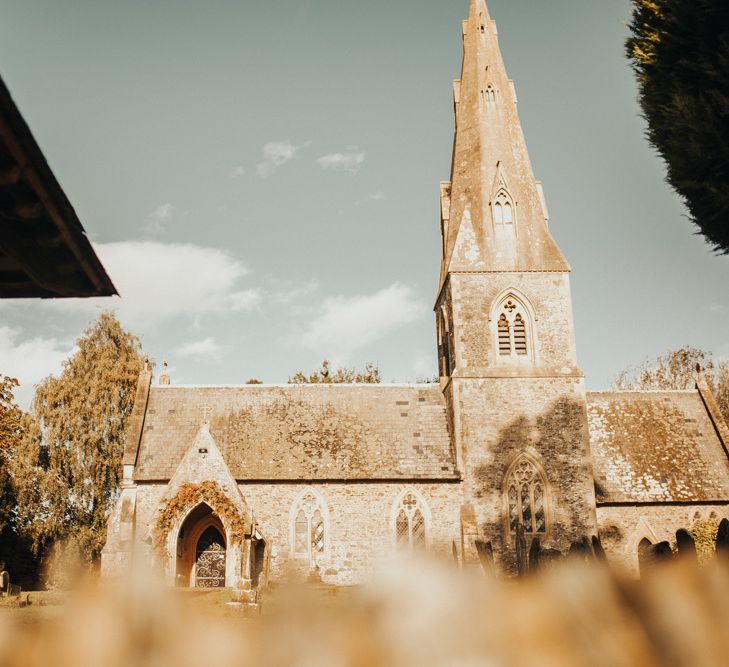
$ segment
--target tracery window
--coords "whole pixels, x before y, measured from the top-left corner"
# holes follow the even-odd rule
[[[488,84],[486,88],[482,92],[483,97],[483,101],[488,105],[493,105],[496,101],[496,92],[494,88],[491,84]]]
[[[512,297],[506,299],[499,310],[497,325],[497,341],[498,353],[501,358],[527,359],[531,353],[528,331],[528,315],[522,304]]]
[[[317,557],[325,551],[325,525],[322,511],[319,502],[313,493],[309,492],[300,500],[295,514],[294,525],[294,555],[298,557],[308,557],[311,562],[315,563]]]
[[[513,203],[511,198],[505,189],[500,189],[497,194],[492,203],[494,223],[497,226],[511,226],[514,222],[514,218]]]
[[[518,525],[521,525],[526,535],[546,534],[547,530],[545,503],[546,486],[543,477],[536,467],[529,459],[522,457],[511,470],[506,481],[505,490],[507,499],[509,528],[512,534],[516,534]]]
[[[424,549],[426,545],[426,524],[424,510],[419,499],[412,491],[408,491],[400,498],[395,519],[395,542],[398,550],[411,551]]]

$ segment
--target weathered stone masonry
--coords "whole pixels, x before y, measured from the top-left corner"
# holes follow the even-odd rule
[[[477,563],[476,540],[491,544],[498,569],[507,574],[515,570],[515,537],[518,530],[564,552],[574,540],[599,533],[611,559],[637,571],[639,542],[672,540],[675,530],[701,520],[729,516],[729,433],[707,385],[699,375],[695,392],[587,392],[576,354],[569,274],[571,270],[549,230],[549,216],[541,183],[535,179],[518,116],[516,93],[501,57],[497,31],[483,0],[471,0],[468,20],[463,23],[464,67],[454,86],[455,137],[450,181],[440,183],[441,273],[434,306],[440,382],[434,385],[173,386],[166,373],[155,387],[148,367],[140,375],[124,456],[124,480],[119,500],[110,518],[102,562],[105,577],[124,573],[136,553],[156,561],[172,585],[229,585],[245,590],[293,571],[343,585],[362,582],[395,550],[425,549],[466,566]]]

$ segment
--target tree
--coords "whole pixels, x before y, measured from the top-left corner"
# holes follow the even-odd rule
[[[0,375],[0,534],[3,534],[8,527],[16,503],[10,468],[14,460],[26,426],[24,412],[14,403],[14,391],[18,384],[17,380],[8,376]]]
[[[638,79],[640,104],[648,124],[647,137],[667,164],[667,181],[686,202],[692,221],[717,252],[729,254],[729,64],[729,4],[724,0],[633,0],[634,9],[630,26],[631,35],[626,44],[628,56]]]
[[[612,388],[619,390],[688,390],[694,388],[697,368],[701,368],[714,393],[724,418],[729,420],[729,361],[715,361],[710,353],[689,346],[674,350],[670,350],[654,359],[647,360],[636,366],[631,366],[618,373]]]
[[[31,408],[32,428],[23,440],[17,463],[16,482],[18,497],[17,524],[19,531],[30,539],[37,553],[58,540],[74,541],[86,562],[97,558],[105,542],[107,517],[117,496],[121,478],[124,429],[133,406],[136,384],[142,363],[139,338],[123,329],[113,313],[103,312],[77,342],[78,350],[65,362],[59,377],[48,376],[37,388]]]
[[[322,383],[326,384],[377,383],[381,382],[380,372],[378,367],[375,363],[369,362],[365,365],[364,371],[358,371],[352,368],[347,368],[343,367],[332,370],[330,360],[324,359],[320,369],[308,375],[306,375],[303,371],[299,371],[288,380],[289,384],[305,384]]]

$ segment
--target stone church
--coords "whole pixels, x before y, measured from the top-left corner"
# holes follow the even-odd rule
[[[175,386],[165,374],[153,386],[151,368],[141,371],[126,444],[122,493],[109,521],[101,572],[110,578],[122,572],[136,555],[157,562],[173,585],[254,587],[294,570],[311,573],[332,584],[357,584],[394,552],[422,550],[456,560],[462,567],[478,563],[476,542],[490,544],[496,566],[505,573],[515,570],[517,531],[561,552],[585,536],[599,535],[610,559],[637,570],[639,550],[703,519],[729,516],[729,433],[707,385],[699,374],[694,391],[586,392],[584,375],[577,364],[568,264],[550,232],[548,211],[540,182],[534,178],[518,115],[516,94],[500,54],[496,27],[483,0],[471,0],[469,17],[463,24],[464,53],[461,78],[453,83],[455,134],[450,180],[440,184],[441,270],[434,305],[440,380],[439,384]]]

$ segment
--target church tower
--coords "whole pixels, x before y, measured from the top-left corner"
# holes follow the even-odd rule
[[[569,278],[570,268],[548,229],[548,212],[540,183],[534,178],[517,111],[514,83],[508,79],[498,44],[497,30],[483,0],[471,0],[469,17],[463,24],[464,53],[461,79],[454,82],[455,137],[450,181],[441,184],[442,261],[439,290],[435,306],[441,385],[449,410],[450,427],[463,480],[464,502],[461,513],[462,545],[466,562],[475,558],[475,541],[490,542],[498,565],[512,571],[516,565],[516,535],[523,530],[527,543],[538,536],[543,546],[566,550],[572,542],[596,533],[594,488],[588,438],[584,376],[577,366]]]

